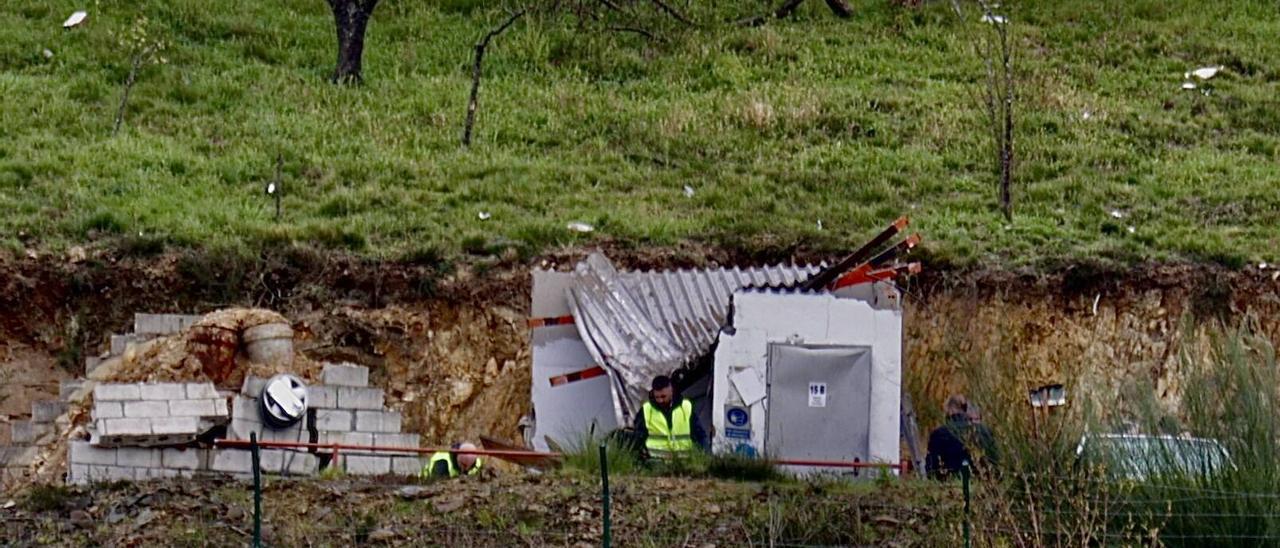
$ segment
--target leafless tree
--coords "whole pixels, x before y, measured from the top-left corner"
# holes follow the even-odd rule
[[[977,0],[983,14],[980,21],[991,28],[979,40],[979,52],[983,59],[986,79],[982,97],[992,138],[994,170],[998,177],[999,199],[1002,211],[1007,220],[1012,220],[1013,211],[1012,196],[1012,185],[1014,162],[1014,131],[1015,83],[1008,17],[997,13],[993,4],[986,0]]]

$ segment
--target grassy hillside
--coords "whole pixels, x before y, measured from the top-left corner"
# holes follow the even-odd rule
[[[1085,258],[1119,261],[1182,259],[1240,262],[1279,259],[1280,235],[1280,15],[1271,1],[1136,0],[1018,3],[1011,14],[1020,74],[1015,220],[1007,224],[999,214],[979,93],[983,67],[972,47],[983,26],[973,11],[962,21],[941,1],[920,10],[900,9],[885,0],[858,0],[853,20],[836,20],[816,1],[791,18],[756,29],[713,24],[693,30],[665,23],[654,42],[634,33],[578,32],[570,19],[534,18],[517,25],[491,47],[474,148],[458,146],[469,83],[470,45],[505,15],[485,2],[384,2],[370,26],[364,87],[335,87],[325,82],[336,56],[331,15],[322,1],[200,2],[193,0],[7,0],[0,5],[0,238],[11,248],[59,248],[91,241],[143,251],[164,245],[252,250],[289,241],[350,248],[372,255],[488,253],[507,246],[531,255],[554,245],[609,239],[643,246],[694,241],[746,251],[844,250],[903,212],[911,215],[936,260],[965,264],[1042,265]],[[131,98],[124,129],[112,136],[115,112],[130,63],[126,37],[167,43],[160,62],[144,66]],[[283,217],[278,223],[263,190],[279,153],[284,157]],[[1204,65],[1226,66],[1204,93],[1179,89],[1185,71]],[[733,8],[692,8],[701,21],[725,20],[759,11],[756,1]],[[60,22],[78,8],[91,13],[83,26],[64,32]],[[564,228],[571,220],[591,223],[596,232],[580,235]]]

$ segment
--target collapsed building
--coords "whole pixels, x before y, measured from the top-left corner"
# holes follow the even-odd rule
[[[109,352],[86,361],[86,378],[64,383],[59,400],[34,402],[32,419],[19,422],[9,446],[1,448],[6,473],[11,477],[84,483],[218,475],[249,479],[253,472],[252,452],[245,447],[221,445],[220,440],[257,440],[298,444],[418,448],[420,434],[402,432],[402,413],[386,407],[384,389],[370,386],[368,368],[348,363],[317,363],[293,351],[294,333],[283,316],[266,310],[232,309],[204,315],[136,314],[133,333],[113,336]],[[263,473],[284,476],[309,476],[330,468],[352,475],[417,475],[426,461],[419,453],[345,450],[340,454],[312,446],[261,448],[259,468]]]
[[[536,421],[527,438],[539,450],[570,448],[628,425],[646,398],[651,378],[670,374],[679,393],[692,402],[702,424],[711,426],[712,450],[796,461],[894,463],[900,460],[902,341],[901,293],[894,280],[919,270],[919,264],[895,262],[920,240],[914,235],[876,255],[906,224],[905,217],[838,264],[664,271],[620,271],[602,253],[591,254],[571,272],[534,271],[531,297],[533,362],[531,394]],[[793,467],[793,472],[834,471],[820,467]]]

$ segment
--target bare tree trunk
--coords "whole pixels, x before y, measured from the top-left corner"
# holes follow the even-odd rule
[[[1011,191],[1013,160],[1013,112],[1014,104],[1013,75],[1011,59],[1011,50],[1006,26],[1000,25],[1004,83],[1003,134],[1001,154],[1001,199],[1006,219],[1011,221],[1013,213]]]
[[[338,54],[336,67],[331,80],[336,83],[362,83],[362,58],[365,34],[368,22],[379,0],[328,0],[334,15],[338,42]]]
[[[132,61],[131,69],[127,77],[116,116],[112,134],[114,135],[118,133],[124,120],[128,101],[132,87],[135,85],[138,72],[151,49],[147,48],[135,55]]]
[[[525,14],[526,10],[519,10],[498,27],[490,31],[478,41],[474,47],[473,80],[467,109],[462,142],[463,146],[470,146],[475,118],[478,107],[478,96],[482,73],[483,58],[490,41],[495,37],[503,32]]]

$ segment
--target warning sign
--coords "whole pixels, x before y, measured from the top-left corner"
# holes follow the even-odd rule
[[[808,403],[809,407],[826,407],[827,399],[827,383],[810,382],[809,385],[809,396]]]

